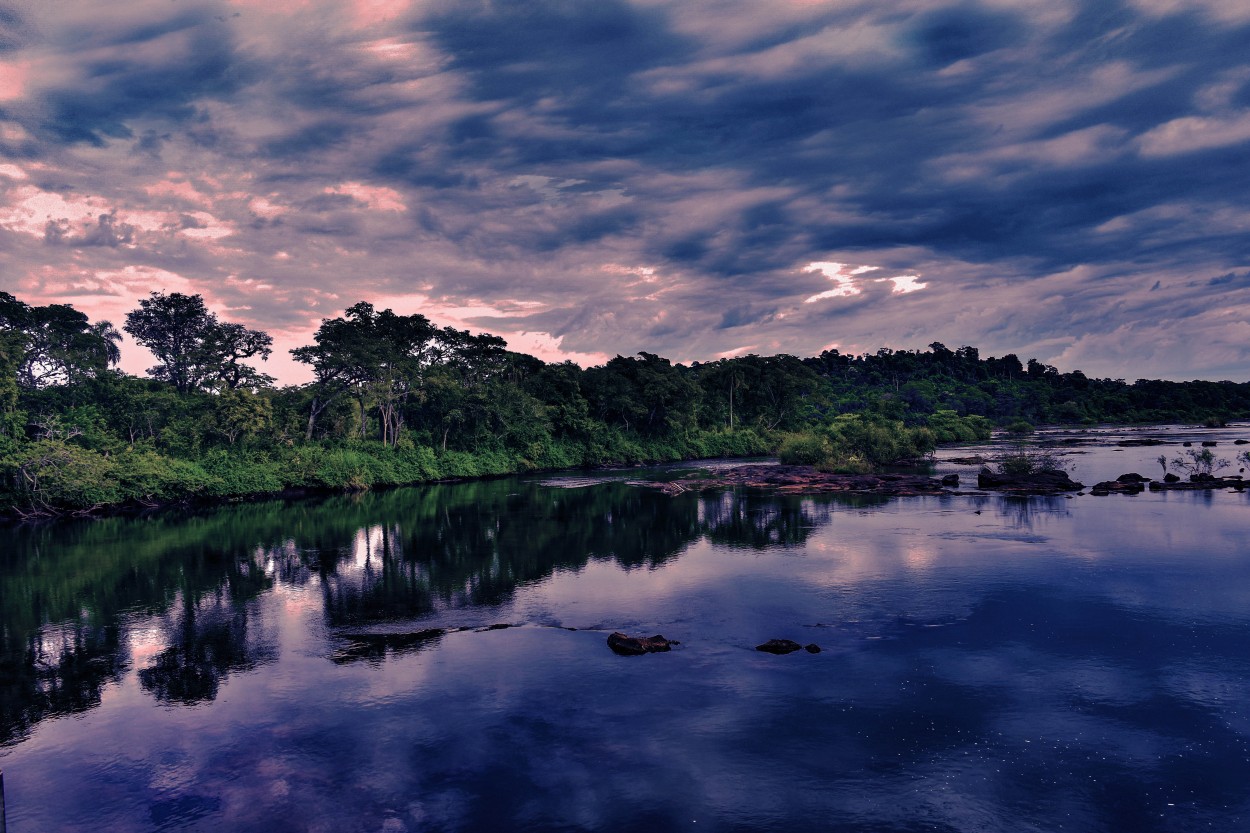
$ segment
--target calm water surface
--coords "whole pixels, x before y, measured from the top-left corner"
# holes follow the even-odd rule
[[[590,477],[547,477],[440,486],[310,502],[253,504],[199,513],[0,529],[0,749],[11,833],[180,830],[291,831],[625,830],[756,831],[1250,831],[1250,495],[1233,491],[1018,499],[973,495],[896,499],[780,498],[746,492],[670,498],[626,484],[635,471]],[[1181,447],[1118,448],[1123,432],[1093,432],[1065,458],[1087,484],[1132,470],[1155,475],[1154,457]],[[674,652],[630,658],[613,656],[604,640],[615,629],[681,640]],[[773,636],[821,645],[822,653],[771,656],[752,649]],[[1245,429],[1157,433],[1170,441],[1212,436],[1229,458]],[[948,460],[991,448],[941,452],[937,471],[976,472]]]

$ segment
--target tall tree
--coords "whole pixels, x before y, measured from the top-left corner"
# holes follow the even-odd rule
[[[267,385],[272,378],[243,363],[244,359],[259,357],[264,361],[271,353],[272,337],[261,331],[248,329],[239,324],[220,322],[214,313],[209,311],[200,295],[153,292],[149,298],[141,300],[139,308],[128,313],[124,329],[156,356],[160,363],[147,371],[151,376],[171,383],[182,394],[217,386],[229,390]]]
[[[68,305],[29,306],[8,293],[0,292],[0,330],[22,334],[22,346],[16,372],[18,383],[26,389],[72,384],[83,379],[101,375],[120,358],[116,343],[121,337],[111,323],[103,320],[92,325],[87,316]]]

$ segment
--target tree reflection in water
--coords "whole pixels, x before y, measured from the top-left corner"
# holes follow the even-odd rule
[[[7,529],[0,561],[0,744],[19,739],[46,716],[86,711],[99,703],[102,689],[127,673],[135,634],[156,635],[151,657],[137,672],[141,687],[161,702],[191,704],[215,699],[225,677],[273,660],[276,650],[256,620],[257,597],[277,585],[320,588],[326,624],[341,636],[334,659],[347,662],[421,649],[440,633],[427,627],[398,630],[440,612],[491,610],[508,602],[520,586],[545,580],[557,571],[579,571],[598,559],[630,569],[658,567],[703,537],[722,545],[756,548],[802,545],[814,529],[829,521],[827,502],[745,493],[670,496],[620,483],[566,489],[513,479],[407,489],[295,502],[276,501],[201,511]],[[361,629],[376,627],[384,632],[372,638]]]
[[[120,645],[120,629],[117,625],[99,626],[81,622],[70,622],[59,626],[33,630],[24,634],[4,629],[0,648],[0,746],[24,738],[39,721],[48,716],[84,712],[100,704],[102,690],[108,683],[118,681],[127,667]]]

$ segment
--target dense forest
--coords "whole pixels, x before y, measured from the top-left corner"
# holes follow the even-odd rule
[[[888,350],[856,356],[829,351],[812,358],[748,355],[686,366],[646,352],[584,369],[571,363],[553,364],[509,350],[501,337],[436,326],[422,315],[400,315],[362,302],[321,323],[310,344],[291,351],[315,376],[309,384],[279,387],[255,365],[272,355],[270,335],[219,319],[198,295],[153,293],[128,314],[121,330],[157,358],[144,379],[117,371],[122,332],[67,305],[33,306],[0,291],[0,509],[12,515],[33,515],[199,499],[218,500],[297,489],[355,489],[532,470],[778,452],[852,472],[922,455],[941,442],[986,438],[991,425],[1119,422],[1220,422],[1250,416],[1250,383],[1094,379],[1010,355],[982,358],[976,348],[931,344],[926,351]]]

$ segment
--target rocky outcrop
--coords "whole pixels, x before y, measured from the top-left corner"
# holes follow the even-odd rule
[[[1151,481],[1148,488],[1152,491],[1212,490],[1214,489],[1229,488],[1241,491],[1245,489],[1247,484],[1241,476],[1218,477],[1208,474],[1195,474],[1187,481],[1178,480],[1167,482]]]
[[[810,466],[750,464],[718,470],[702,476],[693,476],[671,481],[649,481],[634,484],[657,489],[671,495],[692,491],[718,490],[737,487],[768,489],[783,494],[851,493],[896,496],[909,496],[942,494],[945,490],[942,482],[932,477],[892,473],[849,475],[821,472]]]
[[[771,639],[760,645],[756,646],[755,650],[778,655],[788,654],[796,651],[803,650],[803,646],[794,641],[786,639]]]
[[[640,637],[630,636],[620,632],[613,632],[606,641],[610,649],[618,655],[629,656],[639,655],[656,652],[666,652],[671,650],[671,646],[679,643],[668,640],[661,635],[657,635],[649,637]]]
[[[1025,474],[1011,474],[997,473],[984,467],[978,475],[978,486],[983,489],[990,489],[1018,494],[1043,495],[1059,494],[1072,491],[1078,491],[1083,488],[1083,483],[1072,481],[1065,471],[1051,469]]]

